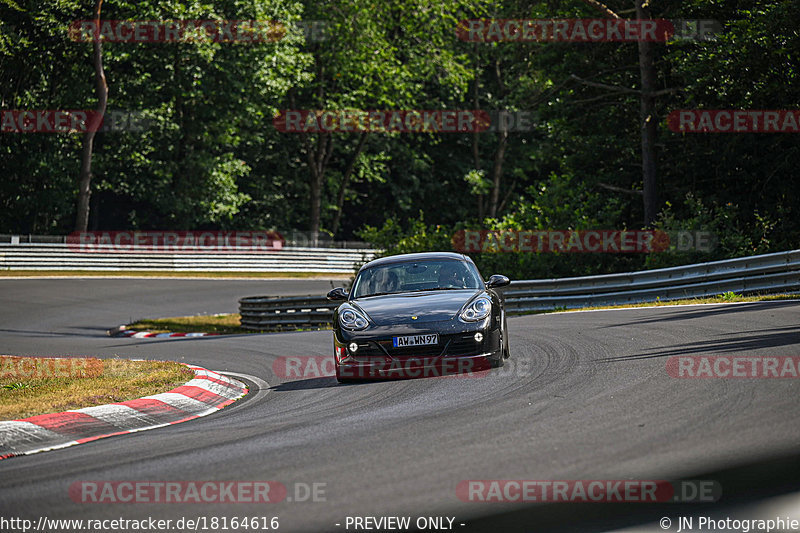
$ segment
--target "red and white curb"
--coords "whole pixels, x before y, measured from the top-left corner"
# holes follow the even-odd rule
[[[158,428],[187,421],[214,413],[247,394],[247,388],[242,382],[200,367],[188,365],[195,373],[194,379],[170,391],[129,401],[86,408],[58,413],[41,415],[15,421],[0,421],[0,459],[63,448],[107,437]]]
[[[144,331],[128,330],[125,325],[122,325],[107,331],[107,335],[114,337],[150,338],[162,338],[185,337],[194,337],[215,336],[220,334],[218,333],[193,332],[185,333],[173,333],[169,332],[163,333],[155,333],[148,331]]]
[[[184,333],[172,333],[168,332],[164,333],[155,333],[147,331],[142,331],[126,330],[117,335],[122,337],[145,338],[162,338],[185,337],[199,337],[220,335],[217,333],[194,332]]]

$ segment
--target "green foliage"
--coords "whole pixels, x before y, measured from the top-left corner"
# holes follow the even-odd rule
[[[730,203],[721,206],[714,204],[706,206],[703,201],[688,192],[680,209],[676,209],[670,204],[661,212],[654,229],[663,231],[672,237],[669,249],[665,252],[653,253],[648,256],[646,265],[650,268],[659,268],[715,260],[761,254],[773,251],[772,240],[776,223],[772,222],[755,212],[748,221],[737,205]],[[681,231],[685,235],[695,235],[698,231],[707,232],[712,236],[710,249],[693,249],[682,251],[676,237]]]
[[[497,273],[506,275],[513,279],[529,279],[587,275],[599,272],[609,272],[630,270],[642,264],[637,259],[622,255],[513,252],[497,252],[468,253],[485,277]],[[381,228],[367,226],[357,233],[358,237],[382,250],[380,256],[384,256],[418,252],[439,251],[454,251],[453,238],[457,231],[467,229],[463,225],[445,226],[425,223],[424,215],[421,211],[417,218],[410,219],[405,226],[395,219],[388,219]],[[499,221],[490,222],[489,230],[503,230],[509,228]]]
[[[150,121],[143,132],[103,132],[96,135],[91,226],[97,229],[306,229],[310,220],[310,161],[319,136],[278,132],[270,122],[280,109],[447,109],[526,110],[537,116],[537,126],[529,132],[462,134],[370,134],[356,159],[360,133],[333,133],[322,186],[321,229],[331,229],[341,195],[344,203],[337,238],[363,237],[391,253],[452,248],[451,235],[459,229],[640,229],[643,223],[638,48],[635,43],[470,43],[455,38],[456,22],[472,18],[585,18],[599,15],[588,3],[562,0],[539,3],[494,0],[439,2],[430,0],[348,1],[223,0],[218,2],[123,0],[103,5],[103,19],[272,19],[288,23],[317,20],[325,23],[327,40],[316,42],[295,31],[272,43],[104,43],[103,56],[109,87],[109,109],[137,111]],[[651,268],[800,248],[800,183],[795,176],[800,147],[792,134],[682,134],[669,131],[664,120],[670,111],[684,109],[797,109],[800,105],[798,1],[762,0],[748,3],[719,0],[667,0],[651,4],[654,19],[718,19],[724,26],[714,40],[653,43],[660,94],[657,99],[659,214],[655,228],[669,233],[705,231],[717,236],[713,251],[673,251],[641,255],[485,253],[474,256],[484,273],[502,272],[516,278],[545,278]],[[90,18],[92,3],[75,0],[1,0],[0,13],[0,109],[91,109],[96,104],[90,43],[72,42],[66,35],[71,21]],[[0,134],[0,233],[69,233],[74,223],[81,145],[77,134]],[[609,0],[609,7],[629,16],[629,1]],[[497,211],[490,217],[490,198],[498,191]],[[345,185],[344,178],[352,161],[354,171]]]
[[[464,180],[469,187],[470,193],[474,195],[481,195],[489,193],[491,189],[491,182],[485,178],[486,174],[484,170],[471,169],[464,177]]]
[[[16,390],[30,388],[31,386],[30,384],[21,382],[14,382],[16,383],[11,383],[3,385],[2,388],[8,390]]]
[[[379,256],[384,256],[425,251],[452,251],[452,239],[453,231],[449,228],[439,225],[427,225],[424,220],[424,214],[420,212],[418,218],[409,220],[405,228],[394,218],[388,219],[381,228],[366,226],[356,233],[358,237],[372,244],[383,252]]]

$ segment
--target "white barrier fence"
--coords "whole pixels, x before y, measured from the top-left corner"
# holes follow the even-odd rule
[[[92,251],[82,251],[64,243],[12,243],[0,245],[0,270],[105,271],[175,271],[220,272],[292,272],[352,274],[358,265],[373,258],[376,252],[372,249],[322,248],[288,247],[273,251],[245,252],[192,252],[120,251],[117,247],[94,245]]]

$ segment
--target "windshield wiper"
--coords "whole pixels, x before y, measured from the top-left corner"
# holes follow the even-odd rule
[[[449,287],[438,287],[434,288],[430,288],[411,290],[407,291],[391,292],[381,292],[358,296],[357,298],[363,298],[377,296],[400,294],[406,294],[420,292],[432,291],[455,290],[476,290],[473,288]]]
[[[411,292],[424,292],[428,291],[449,290],[475,290],[470,288],[456,287],[437,287],[435,288],[418,289],[413,291],[408,291]]]

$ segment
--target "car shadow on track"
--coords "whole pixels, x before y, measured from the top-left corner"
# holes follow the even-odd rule
[[[714,354],[719,355],[740,352],[752,352],[759,349],[768,348],[777,348],[800,345],[800,327],[794,327],[779,333],[771,333],[767,330],[760,334],[737,337],[732,338],[728,335],[723,339],[710,340],[674,345],[668,347],[647,349],[650,353],[633,354],[626,356],[611,357],[595,360],[599,362],[607,362],[605,363],[686,355]],[[793,355],[793,352],[781,355]]]
[[[323,389],[337,387],[340,385],[333,376],[328,377],[321,377],[304,379],[286,382],[276,385],[270,387],[269,391],[284,392],[302,390]]]
[[[599,327],[599,329],[623,327],[628,326],[636,326],[649,323],[662,323],[667,321],[696,319],[709,316],[713,316],[750,310],[761,310],[778,309],[792,307],[797,308],[799,304],[794,299],[785,301],[773,301],[749,302],[730,304],[719,304],[713,307],[704,305],[699,308],[690,310],[685,307],[673,308],[666,306],[648,309],[663,309],[666,313],[659,313],[655,316],[644,317],[628,321],[621,321]]]
[[[143,338],[114,336],[109,338],[121,341],[119,344],[108,345],[112,348],[146,345],[150,346],[163,343],[177,344],[183,342],[206,342],[223,341],[238,338],[247,337],[251,337],[255,334],[222,334],[218,335],[211,335],[192,337],[182,337],[160,338],[153,337],[147,338]],[[102,335],[108,338],[107,335]]]
[[[87,337],[103,337],[108,338],[105,329],[95,328],[85,328],[73,327],[73,329],[78,329],[85,332],[55,331],[29,330],[17,329],[0,329],[0,333],[20,334],[33,337],[56,337],[69,336],[86,338]]]

